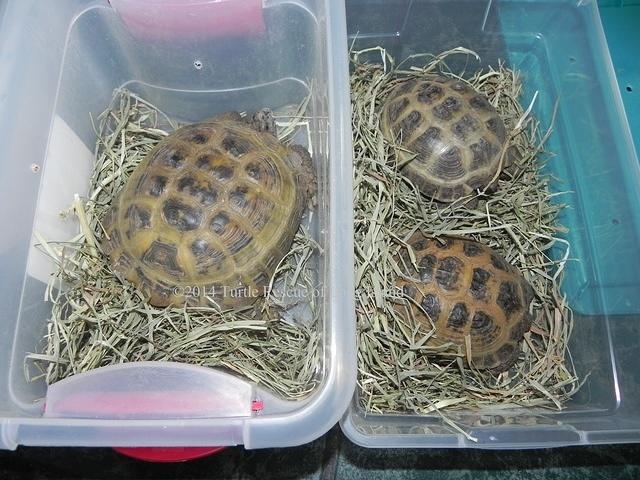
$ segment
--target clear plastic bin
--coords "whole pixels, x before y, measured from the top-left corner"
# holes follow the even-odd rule
[[[26,445],[147,446],[202,446],[243,444],[247,448],[286,446],[309,442],[329,429],[346,409],[355,385],[355,342],[352,268],[352,237],[351,148],[345,19],[343,2],[324,0],[164,0],[64,0],[58,1],[14,0],[0,2],[0,264],[2,268],[0,279],[0,379],[0,449]],[[178,121],[196,121],[225,110],[250,110],[300,103],[311,81],[316,89],[309,107],[312,146],[320,182],[316,231],[322,250],[319,277],[325,286],[321,308],[322,362],[318,367],[319,387],[304,401],[284,401],[248,381],[216,370],[172,363],[142,362],[103,368],[46,387],[44,381],[27,383],[23,369],[25,354],[34,350],[45,332],[50,306],[44,302],[45,281],[51,268],[33,248],[32,230],[42,228],[50,239],[67,239],[78,227],[59,221],[58,212],[68,206],[74,194],[86,192],[96,138],[90,120],[106,108],[115,88],[124,86],[148,99]]]
[[[556,154],[550,165],[557,190],[573,192],[562,197],[571,207],[565,210],[561,222],[568,227],[572,249],[563,288],[577,317],[571,343],[572,358],[585,384],[562,413],[529,409],[495,412],[489,410],[464,412],[459,421],[479,442],[473,442],[446,425],[438,415],[368,415],[358,406],[357,397],[342,420],[342,429],[356,444],[373,447],[444,447],[531,448],[563,445],[632,442],[640,442],[640,254],[640,172],[595,1],[559,0],[448,1],[428,0],[346,0],[348,33],[356,49],[382,44],[396,58],[402,59],[413,53],[438,52],[462,45],[478,52],[484,65],[496,65],[499,58],[520,71],[526,88],[525,105],[539,92],[534,112],[543,125],[549,125],[555,101],[559,102],[558,116],[547,148]],[[480,65],[468,64],[467,71],[472,71]]]

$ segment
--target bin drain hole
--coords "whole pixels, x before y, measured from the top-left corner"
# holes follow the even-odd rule
[[[199,70],[203,68],[203,64],[202,61],[198,60],[196,60],[193,63],[195,69]]]
[[[633,90],[632,86],[631,85],[627,85],[626,87],[626,91],[628,92],[632,92]]]

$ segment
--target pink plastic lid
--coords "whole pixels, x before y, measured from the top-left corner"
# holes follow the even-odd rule
[[[44,417],[57,418],[141,419],[220,418],[231,418],[250,417],[263,409],[262,400],[255,396],[252,384],[242,379],[217,370],[198,366],[168,362],[133,362],[100,368],[72,376],[48,387],[44,413]]]
[[[50,418],[89,418],[112,419],[153,419],[242,418],[260,414],[265,408],[264,399],[256,397],[252,384],[232,375],[205,367],[169,362],[133,362],[100,368],[73,376],[49,386],[45,403],[44,416]],[[181,462],[214,454],[226,448],[222,446],[200,447],[130,447],[122,446],[114,449],[129,457],[151,462]]]
[[[119,447],[115,447],[114,450],[126,456],[139,460],[150,462],[162,463],[179,462],[183,462],[196,459],[215,454],[225,449],[227,447],[172,447],[168,448],[160,447],[137,447],[131,448]]]
[[[262,0],[109,0],[110,4],[120,16],[132,34],[140,39],[175,38],[202,38],[256,35],[265,32]]]

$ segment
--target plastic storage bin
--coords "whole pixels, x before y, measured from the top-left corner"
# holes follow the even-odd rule
[[[248,448],[286,446],[309,442],[329,429],[345,410],[355,386],[355,346],[352,268],[343,268],[352,264],[351,153],[344,4],[327,0],[196,0],[66,0],[51,2],[14,0],[0,2],[0,261],[0,327],[0,380],[0,448],[14,448],[21,445],[150,446],[202,446],[243,444]],[[76,227],[60,226],[56,214],[68,205],[74,194],[86,192],[96,138],[89,118],[106,108],[116,87],[124,86],[148,99],[179,121],[196,121],[224,110],[249,110],[298,103],[305,97],[309,80],[316,90],[309,108],[314,156],[321,183],[316,227],[323,250],[319,275],[324,284],[322,312],[323,357],[317,371],[322,384],[303,402],[282,401],[246,380],[216,370],[171,363],[133,363],[92,371],[46,388],[44,382],[27,383],[23,370],[24,354],[33,350],[45,332],[49,306],[42,300],[49,267],[33,248],[32,229],[44,227],[53,239],[64,239]]]
[[[559,191],[571,191],[562,199],[570,205],[560,220],[568,227],[572,250],[563,287],[576,318],[571,344],[572,359],[586,383],[562,412],[527,409],[497,412],[488,410],[463,412],[458,420],[479,442],[470,441],[447,425],[438,415],[369,415],[360,408],[357,397],[342,420],[342,428],[350,439],[361,445],[373,447],[447,447],[526,448],[640,441],[640,275],[640,172],[595,1],[560,0],[448,1],[426,0],[346,0],[348,32],[355,49],[382,44],[396,58],[402,59],[413,53],[438,52],[460,45],[478,51],[485,65],[495,65],[500,58],[522,73],[528,104],[536,90],[540,93],[534,111],[544,126],[550,124],[554,103],[559,102],[558,116],[547,148],[556,154],[549,166],[556,180],[552,186]],[[469,64],[467,72],[479,66]]]

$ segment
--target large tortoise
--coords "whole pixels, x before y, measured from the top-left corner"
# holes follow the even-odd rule
[[[463,81],[438,75],[433,75],[422,79],[410,79],[403,81],[389,93],[382,106],[380,127],[385,138],[398,146],[398,160],[404,175],[412,181],[424,195],[440,202],[451,202],[476,191],[486,189],[500,169],[502,152],[507,138],[504,122],[485,96]],[[513,162],[512,156],[515,152],[509,150],[502,160],[502,167]]]
[[[245,122],[237,112],[225,113],[206,121],[179,128],[164,139],[150,152],[132,174],[103,221],[106,235],[102,246],[116,271],[137,286],[153,305],[209,305],[214,303],[225,309],[251,305],[263,294],[278,264],[289,250],[315,185],[310,156],[302,146],[286,146],[275,137],[275,124],[271,111],[264,109]]]
[[[402,267],[406,276],[396,282],[407,302],[397,304],[396,310],[403,315],[410,313],[429,330],[434,326],[436,330],[426,345],[441,346],[449,342],[458,346],[467,354],[465,336],[470,336],[471,356],[474,367],[500,372],[508,369],[517,359],[520,351],[519,343],[531,326],[532,318],[529,307],[534,295],[532,288],[517,269],[491,248],[471,240],[449,237],[429,238],[417,232],[407,242],[415,254],[417,269],[411,265],[408,255],[403,255]]]

